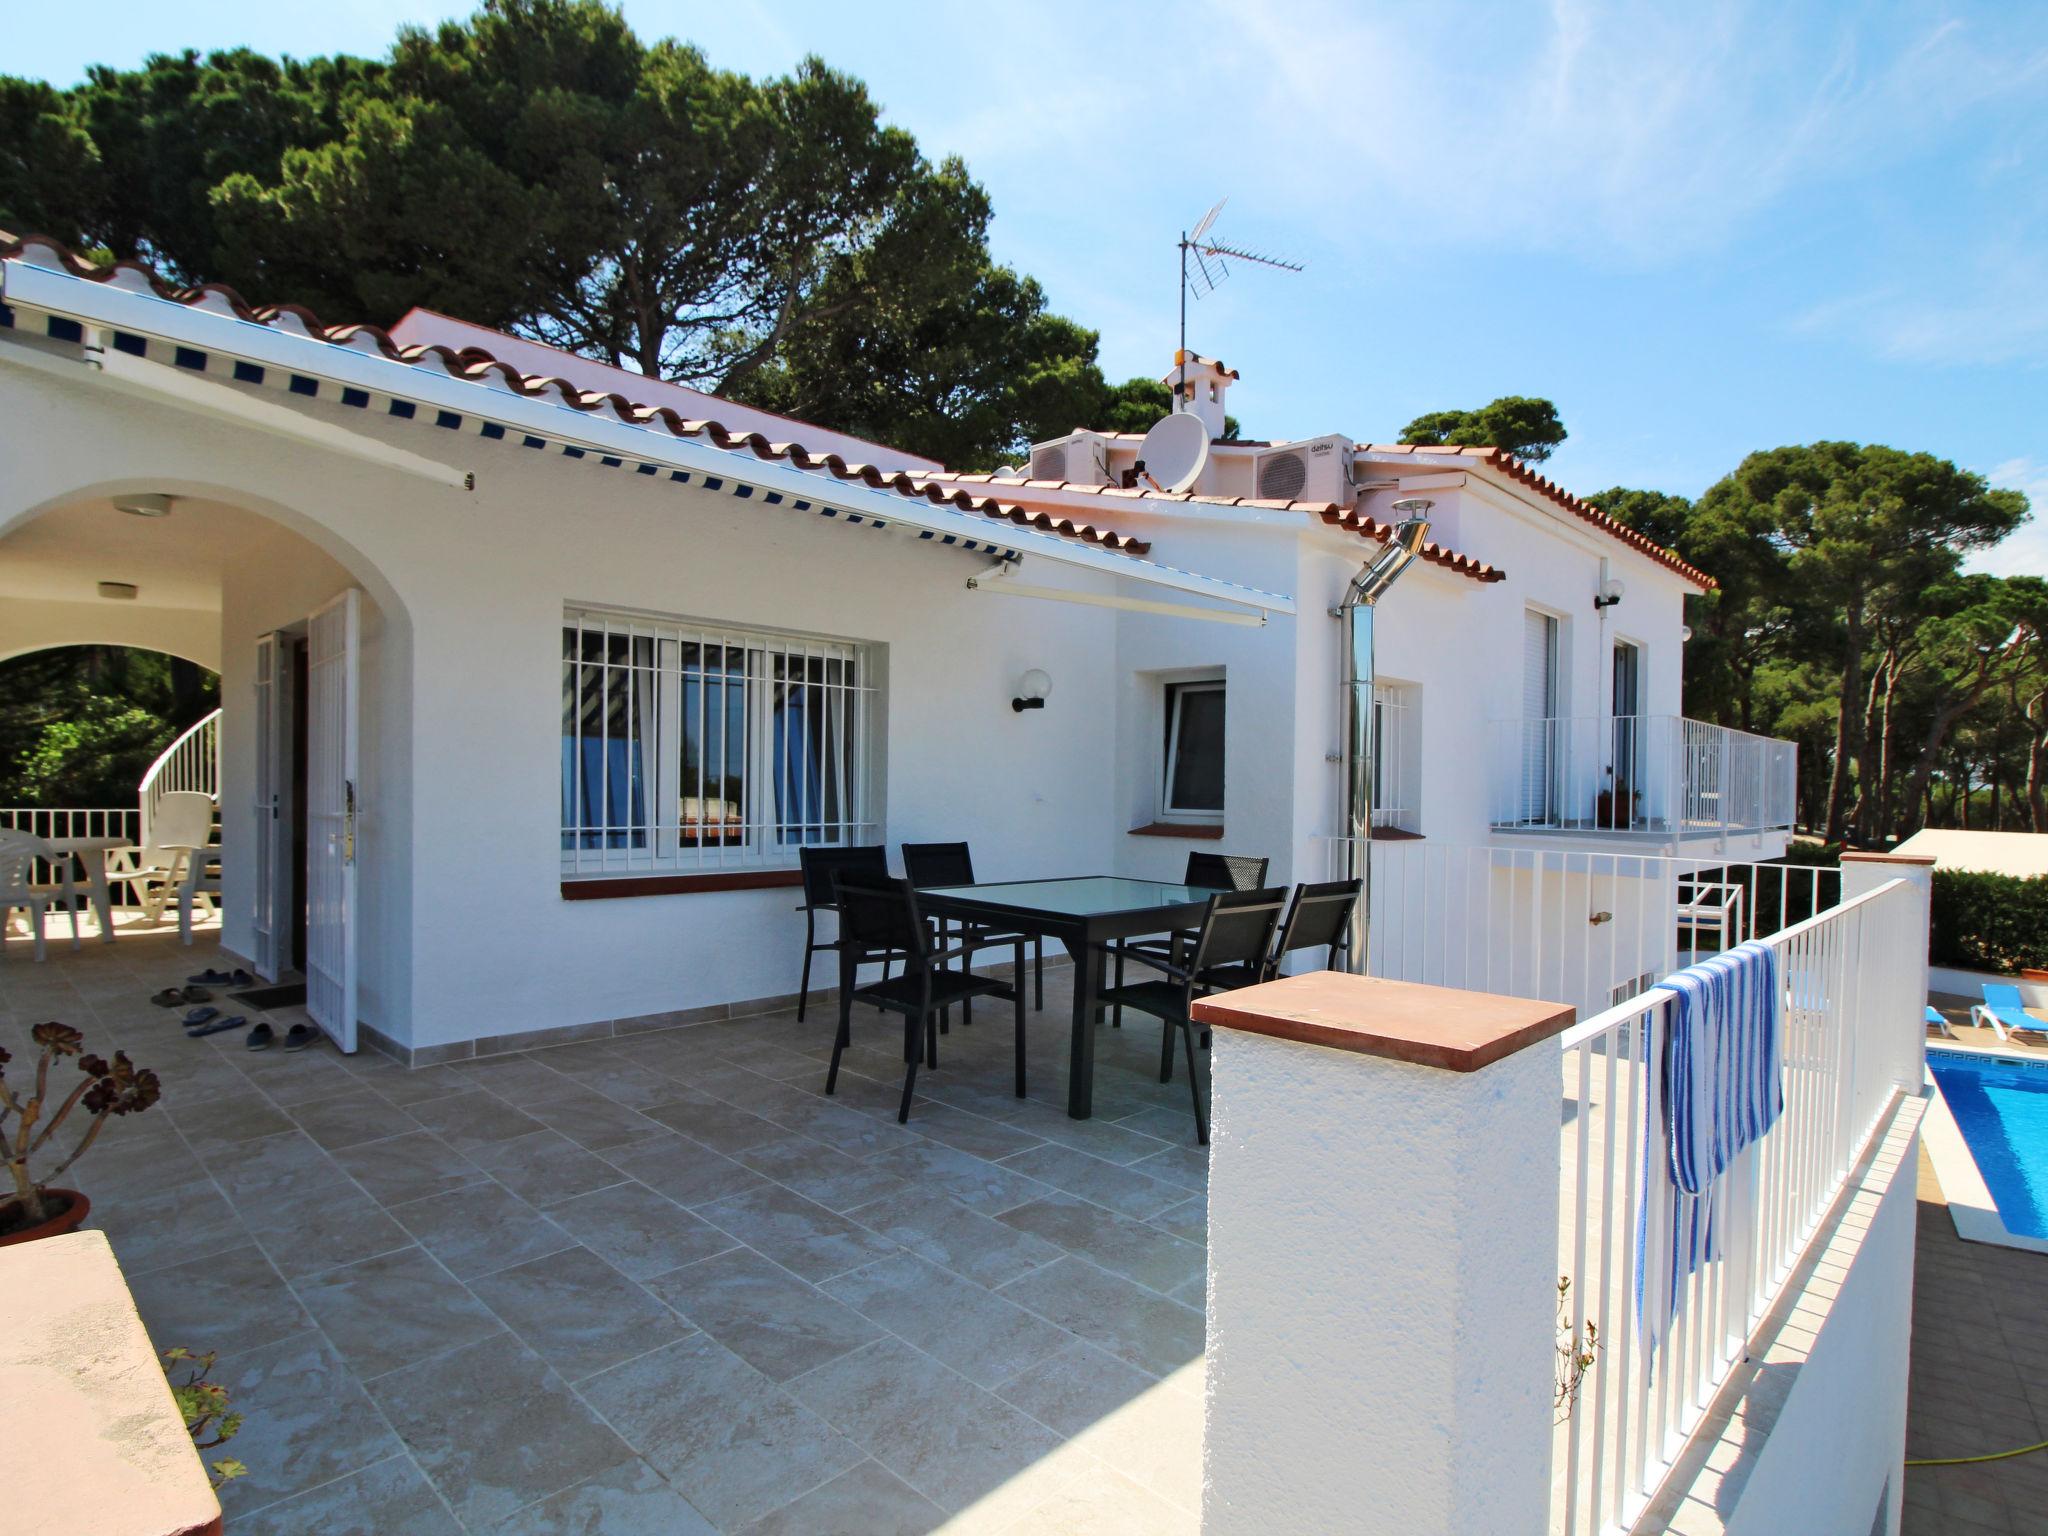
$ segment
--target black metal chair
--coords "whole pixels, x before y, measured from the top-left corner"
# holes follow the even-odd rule
[[[1189,854],[1183,881],[1186,885],[1219,890],[1247,891],[1263,889],[1270,864],[1270,859],[1196,851]]]
[[[844,847],[804,847],[799,850],[804,900],[798,910],[806,916],[806,935],[797,1013],[799,1023],[805,1018],[813,955],[822,950],[838,950],[843,937],[822,941],[817,938],[817,914],[837,911],[835,878],[842,871],[884,877],[888,875],[886,849],[882,844]]]
[[[1326,969],[1337,969],[1339,953],[1348,951],[1350,919],[1362,893],[1362,879],[1298,884],[1281,926],[1268,966],[1268,979],[1278,975],[1289,952],[1318,948],[1328,948]]]
[[[1196,851],[1189,854],[1182,884],[1195,888],[1240,891],[1263,889],[1270,863],[1270,859]],[[1114,947],[1114,987],[1124,984],[1124,961],[1127,955],[1149,964],[1158,958],[1177,963],[1186,945],[1194,940],[1195,930],[1179,930],[1165,937],[1126,940]],[[1121,1009],[1112,1010],[1112,1027],[1121,1028]]]
[[[839,970],[839,1018],[825,1092],[834,1094],[843,1051],[851,1042],[851,1010],[855,1000],[903,1016],[906,1071],[898,1121],[907,1122],[920,1056],[929,1067],[937,1067],[938,1023],[942,1011],[982,994],[1014,1000],[1015,1096],[1024,1098],[1026,1035],[1023,977],[1023,938],[1014,940],[1016,972],[1012,985],[973,973],[965,964],[972,952],[964,946],[947,948],[939,941],[936,920],[920,912],[911,882],[859,872],[841,872],[836,881],[836,907],[840,917]],[[890,955],[902,955],[906,962],[900,975],[861,986],[857,982],[858,967],[870,959]]]
[[[1266,979],[1276,930],[1288,897],[1284,887],[1246,891],[1219,891],[1212,896],[1185,959],[1147,956],[1144,963],[1165,973],[1160,977],[1117,986],[1104,993],[1103,1001],[1119,1008],[1128,1007],[1162,1019],[1160,1083],[1171,1081],[1175,1032],[1184,1043],[1199,1144],[1209,1140],[1196,1052],[1192,1004],[1198,997],[1253,984]]]
[[[967,842],[903,843],[901,847],[905,875],[914,887],[973,885],[975,880],[970,848]],[[1035,1009],[1043,1010],[1044,936],[1026,936],[952,919],[942,923],[942,930],[959,934],[972,949],[1012,947],[1019,938],[1028,938],[1033,950]]]

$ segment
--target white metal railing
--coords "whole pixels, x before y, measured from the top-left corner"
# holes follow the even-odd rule
[[[1784,1286],[1900,1086],[1912,1078],[1922,1038],[1916,968],[1926,941],[1915,894],[1905,881],[1894,881],[1768,936],[1779,956],[1783,983],[1783,1114],[1717,1181],[1708,1193],[1719,1252],[1680,1281],[1678,1314],[1651,1349],[1639,1325],[1635,1304],[1636,1240],[1649,1161],[1662,1130],[1645,1126],[1653,1064],[1660,1063],[1673,994],[1660,986],[1578,1024],[1561,1038],[1564,1093],[1559,1272],[1570,1278],[1567,1324],[1579,1338],[1591,1320],[1602,1343],[1555,1438],[1551,1528],[1561,1536],[1586,1536],[1626,1529],[1641,1513]]]
[[[1796,817],[1797,744],[1676,716],[1639,715],[1500,720],[1489,723],[1490,819],[1496,827],[1526,830],[1700,835],[1790,829]]]
[[[191,791],[205,793],[219,803],[219,725],[222,712],[217,708],[174,740],[152,764],[139,785],[139,842],[147,844],[157,809],[166,793]]]
[[[1838,868],[1606,852],[1374,841],[1367,970],[1384,978],[1571,1003],[1584,1018],[1638,993],[1679,967],[1750,938],[1766,936],[1840,901],[1842,876]],[[1348,861],[1349,839],[1328,838],[1328,878],[1342,878]]]
[[[114,808],[0,807],[0,830],[23,831],[41,839],[118,838],[124,843],[136,843],[140,833],[140,812],[137,806]],[[37,859],[30,878],[40,884],[59,878],[46,860]]]

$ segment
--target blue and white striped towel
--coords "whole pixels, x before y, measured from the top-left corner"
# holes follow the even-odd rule
[[[1777,952],[1765,943],[1751,941],[1669,977],[1661,984],[1676,994],[1667,1011],[1660,1059],[1650,1063],[1635,1255],[1637,1320],[1646,1348],[1653,1350],[1681,1309],[1686,1276],[1721,1254],[1713,1222],[1713,1185],[1742,1152],[1769,1130],[1782,1112],[1782,983]]]

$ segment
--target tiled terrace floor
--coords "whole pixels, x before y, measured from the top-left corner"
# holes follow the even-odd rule
[[[862,1015],[838,1100],[822,1098],[831,1013],[772,1016],[409,1071],[369,1054],[246,1052],[237,1031],[193,1043],[147,996],[218,959],[213,944],[133,932],[35,965],[17,938],[0,959],[0,1041],[21,1054],[29,1024],[57,1017],[163,1075],[164,1102],[139,1120],[115,1124],[77,1169],[158,1343],[212,1351],[247,1423],[231,1449],[252,1471],[223,1491],[232,1534],[790,1533],[1193,1531],[1198,1494],[1206,1159],[1195,1143],[1184,1081],[1156,1084],[1157,1024],[1102,1031],[1094,1121],[1070,1122],[1062,1111],[1067,969],[1048,972],[1047,1011],[1031,1016],[1031,1099],[1010,1097],[1008,1008],[988,1003],[972,1029],[954,1028],[906,1128],[892,1118],[901,1071],[890,1025]]]
[[[1924,1151],[1919,1165],[1919,1206],[1907,1444],[1909,1458],[1943,1458],[1982,1455],[2048,1440],[2048,1256],[1963,1241],[1958,1236]],[[1905,1469],[1904,1536],[1981,1536],[1985,1533],[2048,1536],[2048,1451],[1975,1465]]]

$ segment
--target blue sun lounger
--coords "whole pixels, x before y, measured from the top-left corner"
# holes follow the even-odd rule
[[[2009,1039],[2012,1032],[2048,1033],[2048,1025],[2035,1018],[2026,1011],[2019,988],[2013,984],[1983,983],[1982,988],[1984,1002],[1971,1008],[1972,1022],[1990,1027],[2001,1040]]]

